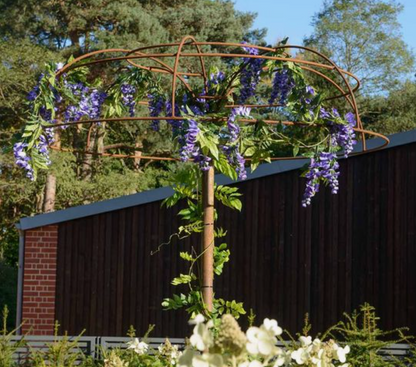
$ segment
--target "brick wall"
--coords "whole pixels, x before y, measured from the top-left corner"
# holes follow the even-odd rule
[[[25,231],[24,263],[23,274],[22,315],[22,321],[25,322],[22,328],[22,333],[28,332],[33,335],[52,335],[54,330],[55,314],[56,272],[57,257],[58,227],[52,225]]]

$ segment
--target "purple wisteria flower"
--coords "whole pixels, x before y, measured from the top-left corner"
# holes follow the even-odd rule
[[[240,89],[240,98],[239,103],[244,104],[248,99],[254,95],[258,84],[260,80],[260,76],[262,68],[262,59],[258,58],[244,58],[243,61],[244,66],[241,72],[240,79],[241,86]],[[247,47],[243,47],[244,50],[251,55],[258,55],[258,50],[254,48]]]
[[[136,88],[128,83],[125,83],[121,85],[122,100],[123,105],[129,109],[129,113],[131,117],[133,117],[135,113],[135,104],[134,95],[136,92]]]
[[[101,109],[104,102],[108,95],[104,92],[99,91],[95,88],[91,93],[88,99],[89,99],[89,108],[88,115],[90,119],[97,119],[100,117],[101,113]]]
[[[183,124],[183,120],[175,120],[171,119],[170,121],[168,118],[167,122],[171,125],[174,137],[180,135],[182,126]],[[166,100],[165,104],[165,108],[166,114],[167,117],[172,115],[172,103],[170,100]],[[179,105],[175,104],[175,116],[181,116]]]
[[[156,117],[160,116],[162,112],[165,107],[165,102],[164,98],[160,96],[156,96],[152,94],[148,94],[149,103],[148,108],[149,108],[150,116],[155,117]],[[152,125],[151,125],[154,131],[158,131],[159,129],[160,121],[158,120],[152,120]]]
[[[250,116],[251,108],[242,106],[240,106],[232,109],[227,121],[227,123],[228,131],[230,135],[230,141],[233,142],[237,140],[239,136],[240,132],[240,128],[236,121],[237,116],[248,117]]]
[[[234,167],[235,167],[237,174],[239,179],[244,180],[247,178],[247,172],[245,166],[245,160],[244,158],[239,151],[239,145],[235,145],[233,146],[222,146],[221,148],[224,152],[230,165]]]
[[[192,119],[188,119],[187,122],[187,128],[183,138],[183,143],[180,149],[180,156],[181,160],[185,162],[189,160],[191,157],[194,158],[199,155],[199,149],[196,145],[197,140],[197,136],[200,130],[197,121]]]
[[[34,180],[34,170],[31,164],[31,157],[27,153],[26,149],[29,145],[27,143],[19,142],[13,145],[13,151],[16,165],[26,170],[26,175],[29,179]],[[50,165],[51,163],[49,155],[48,145],[54,142],[53,128],[50,128],[45,129],[45,134],[40,135],[38,140],[36,144],[34,144],[32,149],[36,150],[41,157],[43,157],[43,161],[46,165]]]
[[[33,180],[34,178],[34,172],[32,167],[30,163],[31,159],[26,153],[25,149],[28,145],[28,144],[20,142],[17,143],[13,145],[13,151],[15,159],[15,163],[20,167],[26,170],[26,175],[29,179]]]
[[[337,194],[339,186],[338,178],[339,176],[339,164],[336,159],[336,154],[329,152],[322,152],[315,158],[311,158],[309,169],[306,175],[307,181],[305,190],[301,206],[306,207],[311,204],[311,199],[319,190],[321,181],[326,183],[330,186],[332,194]]]
[[[210,163],[212,160],[211,158],[202,154],[198,154],[194,157],[193,161],[194,163],[198,163],[200,168],[202,171],[206,171],[210,169],[211,166]]]
[[[224,80],[226,76],[224,72],[220,71],[213,73],[210,74],[210,77],[207,83],[208,88],[211,88],[212,86],[220,84]]]
[[[350,112],[345,115],[346,124],[338,122],[337,121],[340,117],[339,112],[334,108],[332,109],[332,113],[330,113],[323,108],[320,108],[320,117],[324,119],[328,120],[328,124],[330,128],[330,139],[332,147],[338,146],[342,148],[344,152],[344,157],[347,158],[352,151],[354,146],[356,143],[356,137],[354,129],[356,122],[354,114]]]
[[[309,95],[308,97],[304,99],[304,101],[306,104],[310,104],[312,101],[313,100],[309,97],[311,97],[315,95],[315,89],[311,86],[307,85],[305,89],[307,94]]]
[[[69,88],[73,95],[79,97],[79,101],[77,105],[69,105],[64,113],[64,118],[66,122],[79,121],[82,117],[86,117],[89,119],[97,119],[100,117],[103,103],[107,97],[107,94],[96,89],[91,89],[82,83],[67,83],[65,87]]]
[[[39,85],[35,85],[33,89],[29,92],[27,96],[27,100],[32,102],[36,99],[38,95],[40,90]]]
[[[290,76],[288,68],[287,69],[279,70],[275,72],[273,82],[271,95],[269,100],[269,104],[273,104],[277,98],[280,104],[286,103],[289,95],[295,85],[293,78]]]

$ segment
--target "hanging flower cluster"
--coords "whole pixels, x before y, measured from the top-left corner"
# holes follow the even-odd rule
[[[338,178],[339,176],[339,164],[335,153],[327,152],[320,152],[317,158],[311,158],[309,169],[305,176],[307,180],[304,196],[301,205],[305,207],[311,204],[311,199],[318,192],[322,181],[329,185],[333,194],[337,194],[339,186]]]
[[[161,96],[157,96],[149,93],[148,95],[149,105],[148,105],[150,116],[155,117],[159,117],[162,113],[165,107],[165,101],[163,97]],[[152,120],[152,129],[156,131],[160,130],[159,129],[160,121],[158,120]]]
[[[69,105],[65,111],[64,118],[66,122],[78,121],[85,117],[89,119],[97,119],[101,116],[101,112],[102,106],[107,96],[106,92],[101,92],[97,89],[92,89],[80,82],[78,83],[69,83],[64,80],[64,84],[74,96],[78,97],[77,103]]]
[[[227,125],[228,131],[230,135],[230,142],[235,142],[238,138],[240,134],[240,127],[236,120],[238,116],[245,117],[250,117],[250,112],[252,110],[248,107],[240,106],[232,109],[227,121]]]
[[[123,83],[120,88],[122,95],[122,102],[124,106],[128,108],[130,116],[133,117],[135,113],[135,106],[136,102],[135,101],[134,94],[136,93],[136,89],[134,86],[127,83]]]
[[[291,76],[288,69],[282,69],[275,72],[273,81],[272,90],[270,98],[268,102],[270,104],[274,104],[277,99],[281,105],[285,104],[290,93],[295,86],[295,82]]]
[[[34,174],[33,169],[30,163],[31,159],[31,157],[27,155],[25,148],[27,148],[28,144],[27,143],[17,142],[13,147],[13,151],[16,165],[25,170],[26,170],[26,175],[29,179],[33,180],[34,178]]]
[[[243,58],[243,65],[240,78],[241,87],[240,88],[240,94],[239,103],[243,104],[251,97],[255,95],[258,83],[259,83],[263,64],[262,58]],[[249,47],[243,47],[244,51],[251,55],[258,55],[259,53],[257,49]]]

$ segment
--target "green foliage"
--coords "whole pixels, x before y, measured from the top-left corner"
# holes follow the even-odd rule
[[[411,71],[414,64],[414,57],[402,38],[398,17],[403,8],[396,1],[388,0],[333,0],[325,2],[322,10],[313,17],[314,33],[304,41],[305,45],[314,48],[328,56],[340,67],[357,75],[363,84],[364,91],[368,94],[379,93],[394,89],[401,78]]]
[[[43,194],[45,187],[45,175],[41,173],[36,183],[30,182],[14,164],[11,148],[13,137],[27,121],[27,94],[34,86],[47,61],[64,61],[72,54],[77,55],[102,48],[133,48],[156,43],[180,40],[184,35],[192,34],[202,41],[239,41],[243,39],[259,42],[264,36],[264,30],[250,30],[256,14],[237,12],[232,2],[220,1],[190,0],[186,1],[84,0],[76,2],[52,0],[0,0],[0,211],[0,258],[15,266],[17,262],[18,236],[14,225],[20,218],[42,212]],[[140,161],[105,159],[92,159],[69,153],[59,153],[52,156],[53,166],[51,171],[57,178],[56,202],[55,210],[138,192],[166,185],[169,173],[175,170],[175,164]],[[117,140],[133,146],[137,144],[138,150],[151,155],[169,154],[173,143],[168,134],[157,134],[142,124],[130,124],[115,131],[110,127],[104,128],[110,144]],[[82,136],[74,136],[78,148],[86,148],[80,142]],[[92,175],[86,174],[87,167],[92,167]],[[97,68],[95,72],[102,75],[105,70]],[[121,112],[108,109],[108,115]],[[95,145],[99,146],[100,140],[93,138]],[[120,152],[115,147],[112,152]],[[115,70],[110,69],[111,76]]]
[[[232,209],[237,209],[235,210],[241,211],[242,207],[242,202],[237,198],[241,196],[241,195],[238,191],[237,187],[224,186],[220,185],[216,185],[214,193],[215,194],[215,198],[224,205]]]
[[[8,331],[8,319],[9,311],[7,307],[8,306],[4,306],[2,310],[2,329],[0,332],[0,367],[12,367],[17,364],[13,361],[13,355],[17,349],[25,345],[24,339],[20,339],[20,340],[16,342],[12,341],[12,339],[15,334],[16,330]]]
[[[234,300],[230,301],[226,301],[220,298],[219,299],[215,299],[214,304],[214,310],[213,312],[214,316],[218,317],[225,314],[230,314],[237,319],[242,315],[246,314],[244,307],[242,302],[237,302]]]
[[[376,315],[374,307],[366,303],[360,307],[360,312],[355,311],[350,315],[344,314],[345,321],[340,322],[329,330],[326,335],[335,337],[338,340],[343,340],[351,349],[348,359],[352,366],[373,367],[383,367],[404,366],[404,362],[393,356],[383,357],[380,353],[381,350],[387,347],[391,344],[407,342],[408,338],[403,335],[407,328],[403,328],[386,331],[379,329],[378,324],[379,319]]]
[[[52,365],[56,367],[71,367],[75,365],[77,361],[81,361],[84,359],[84,355],[78,346],[78,341],[82,334],[75,338],[74,339],[70,338],[66,334],[58,339],[57,339],[52,342],[47,344],[47,348],[35,351],[32,351],[31,357],[34,367],[44,367]],[[55,338],[58,334],[59,324],[56,321],[55,326]]]
[[[388,95],[365,99],[363,102],[366,111],[363,117],[363,122],[366,128],[385,134],[391,134],[411,130],[416,128],[416,106],[414,102],[416,99],[416,82],[407,81],[397,90],[391,91]]]
[[[225,263],[229,262],[230,255],[230,251],[231,250],[227,249],[227,244],[225,243],[220,244],[222,245],[216,246],[214,248],[214,273],[218,276],[222,274],[224,265]]]

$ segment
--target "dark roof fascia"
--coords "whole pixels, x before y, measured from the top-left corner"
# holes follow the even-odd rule
[[[162,200],[172,195],[173,191],[172,187],[164,187],[135,194],[129,195],[94,203],[70,208],[49,213],[41,214],[30,217],[23,218],[15,225],[23,231],[43,226],[50,225],[99,214],[131,207]],[[260,165],[253,173],[249,172],[246,180],[250,180],[298,169],[305,165],[309,161],[305,159],[299,160],[284,160]],[[416,142],[416,130],[400,133],[389,136],[390,143],[385,149]],[[225,185],[231,184],[236,182],[225,176],[219,173],[215,179],[218,184]],[[369,149],[381,145],[382,140],[377,138],[367,141],[367,148]],[[356,150],[360,150],[361,142],[356,146]]]

